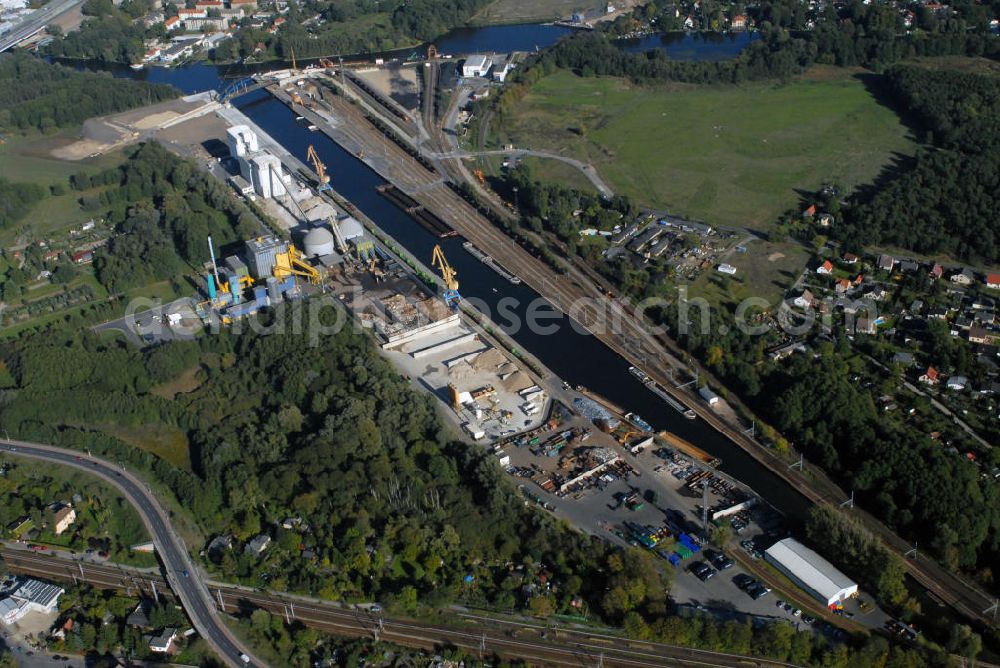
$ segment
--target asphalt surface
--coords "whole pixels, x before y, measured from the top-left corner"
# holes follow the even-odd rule
[[[71,9],[83,0],[52,0],[52,2],[30,14],[0,39],[0,52],[5,51],[36,34],[61,14]]]
[[[177,595],[196,629],[223,661],[232,666],[265,666],[263,662],[253,658],[251,652],[238,641],[222,620],[209,591],[196,571],[180,538],[171,526],[166,512],[143,483],[123,468],[104,460],[79,454],[73,451],[43,445],[11,440],[0,439],[0,453],[36,459],[84,470],[104,479],[119,489],[140,514],[153,540],[157,553],[165,568],[167,584]],[[242,660],[243,654],[251,658],[248,664]]]

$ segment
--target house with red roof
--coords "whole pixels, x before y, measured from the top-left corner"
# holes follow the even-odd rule
[[[816,274],[828,275],[832,273],[833,269],[833,265],[829,260],[825,260],[816,270]]]
[[[994,289],[1000,289],[1000,274],[996,273],[992,273],[986,275],[985,281],[986,287]]]
[[[929,385],[937,385],[940,381],[939,372],[932,366],[928,366],[926,370],[917,378],[919,382]]]

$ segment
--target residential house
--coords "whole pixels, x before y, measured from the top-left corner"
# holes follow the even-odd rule
[[[816,274],[827,275],[832,273],[833,269],[833,265],[829,260],[825,260],[816,270]]]
[[[842,257],[842,263],[849,265],[853,265],[857,263],[859,259],[858,256],[852,253],[845,253]]]
[[[190,19],[198,19],[207,17],[207,10],[194,8],[194,9],[183,8],[178,10],[177,16],[183,21],[186,21]]]
[[[985,328],[979,325],[972,325],[968,331],[968,339],[970,343],[979,344],[988,344],[991,342],[991,338]]]
[[[919,382],[929,385],[937,385],[940,380],[938,371],[932,366],[928,366],[924,372],[917,378]]]
[[[837,279],[835,282],[835,292],[839,294],[844,294],[851,288],[852,284],[851,280],[845,279]]]
[[[149,637],[149,647],[150,651],[158,653],[172,653],[174,649],[174,643],[177,638],[177,628],[165,628],[159,633]]]
[[[932,267],[928,273],[929,277],[933,279],[940,279],[943,275],[943,268],[939,263],[935,262]]]
[[[877,267],[881,270],[891,272],[894,268],[896,264],[895,258],[889,255],[880,255],[878,261]]]
[[[745,30],[747,26],[747,16],[744,14],[738,14],[733,16],[730,23],[730,29],[733,31],[738,31]]]
[[[943,320],[947,319],[949,309],[945,307],[941,306],[936,306],[931,308],[928,314],[928,317]]]
[[[834,220],[834,216],[829,213],[823,213],[819,215],[817,220],[819,225],[822,227],[829,227],[833,224]]]
[[[872,335],[876,334],[876,325],[874,319],[867,317],[860,317],[854,323],[854,333],[859,334]]]
[[[911,260],[902,260],[899,264],[899,269],[901,272],[908,273],[915,272],[919,270],[919,265],[915,262]]]
[[[164,26],[167,31],[172,31],[181,27],[181,19],[177,16],[173,16],[168,18],[164,21]]]
[[[962,270],[951,275],[950,280],[954,283],[966,286],[971,284],[974,279],[974,273],[968,268],[963,268]]]
[[[805,209],[802,213],[802,219],[810,219],[814,217],[817,213],[817,208],[815,204],[811,204],[810,206]]]
[[[951,376],[946,383],[946,388],[950,390],[962,391],[966,388],[968,381],[965,376]]]
[[[244,10],[251,11],[256,8],[257,0],[229,0],[229,6],[232,8],[243,8]]]
[[[915,299],[909,306],[908,311],[912,314],[916,315],[920,313],[923,309],[924,305],[923,301],[919,299]]]
[[[152,609],[152,601],[146,599],[142,599],[134,610],[129,615],[126,620],[126,624],[131,627],[150,628],[149,614]]]
[[[805,289],[802,293],[793,300],[793,303],[796,307],[804,309],[810,308],[814,301],[814,296],[809,289]]]
[[[912,353],[900,351],[895,353],[892,359],[892,362],[906,367],[912,366],[914,362],[914,357]]]
[[[55,535],[60,535],[64,532],[75,522],[76,516],[76,511],[72,506],[66,505],[59,509],[56,513],[54,519],[54,531]]]
[[[993,289],[1000,289],[1000,274],[995,273],[991,273],[986,276],[985,281],[986,287]]]
[[[245,553],[252,555],[258,555],[265,551],[271,541],[271,537],[266,534],[259,534],[249,541],[245,547]]]

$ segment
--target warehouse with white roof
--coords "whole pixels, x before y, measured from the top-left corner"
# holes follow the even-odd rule
[[[829,607],[832,607],[858,593],[858,585],[815,552],[792,538],[787,538],[776,543],[765,551],[765,559],[799,586]]]

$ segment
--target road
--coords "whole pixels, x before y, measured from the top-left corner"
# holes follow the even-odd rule
[[[209,586],[227,611],[261,608],[319,630],[342,636],[377,638],[406,646],[432,650],[445,646],[459,647],[470,652],[516,658],[538,665],[570,666],[576,668],[598,665],[644,668],[671,666],[691,666],[728,668],[758,666],[776,667],[793,665],[732,654],[694,649],[665,644],[624,639],[609,629],[558,627],[532,619],[487,617],[460,607],[449,614],[457,623],[446,625],[425,623],[411,619],[387,617],[365,606],[351,607],[304,597],[256,591],[248,588],[212,582]],[[80,571],[78,562],[3,546],[0,555],[13,569],[36,576],[65,580],[81,578],[98,587],[121,589],[138,587],[148,595],[151,591],[150,580],[164,586],[162,578],[112,564],[100,565],[88,564]]]
[[[26,17],[0,39],[0,52],[6,51],[39,32],[60,15],[71,9],[83,0],[52,0],[47,5],[33,12]]]
[[[216,608],[211,595],[191,561],[182,540],[171,525],[166,512],[146,485],[122,467],[94,457],[84,457],[73,451],[45,445],[12,440],[0,439],[0,452],[19,457],[26,457],[86,471],[112,483],[137,510],[144,522],[166,571],[166,584],[176,593],[195,628],[225,663],[235,667],[247,665],[241,658],[242,654],[251,657],[249,665],[264,666],[232,633],[225,624]]]

